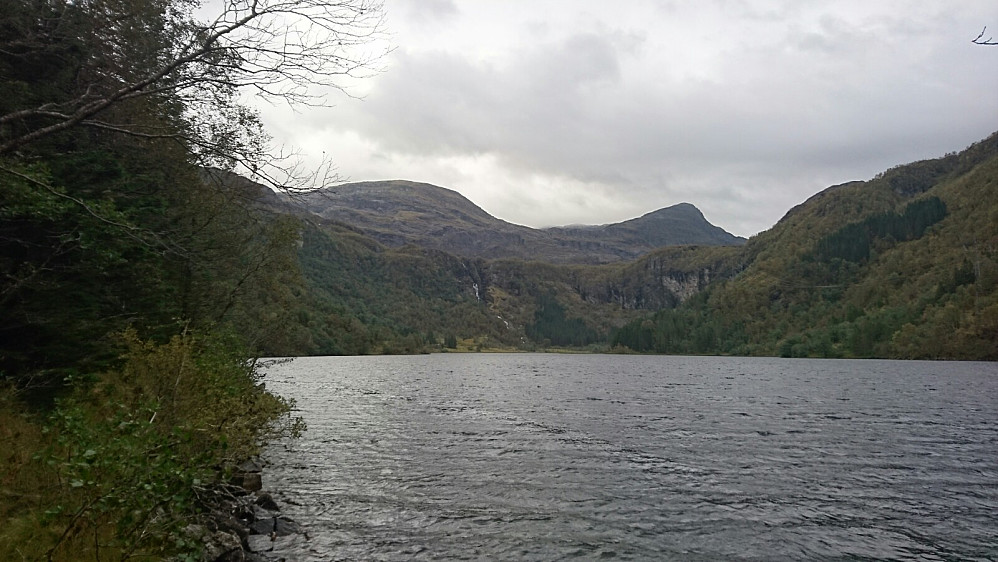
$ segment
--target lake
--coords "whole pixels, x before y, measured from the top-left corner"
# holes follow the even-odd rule
[[[432,355],[301,358],[266,368],[268,389],[294,400],[309,429],[300,441],[273,443],[266,451],[265,487],[284,504],[284,512],[306,527],[308,538],[292,542],[284,554],[290,560],[556,560],[571,559],[680,560],[879,559],[912,560],[998,560],[998,363],[545,354],[436,354]]]

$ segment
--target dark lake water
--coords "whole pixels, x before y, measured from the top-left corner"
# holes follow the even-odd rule
[[[300,441],[269,446],[264,485],[284,503],[284,512],[305,526],[308,536],[286,545],[287,560],[523,560],[604,559],[645,560],[778,560],[783,559],[998,560],[998,363],[970,363],[534,354],[438,354],[419,356],[302,358],[268,368],[268,389],[295,399],[310,429]]]

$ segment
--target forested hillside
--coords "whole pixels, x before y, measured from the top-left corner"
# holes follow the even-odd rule
[[[298,51],[279,29],[290,11],[306,11],[314,25],[309,41],[333,41],[339,47],[364,37],[364,2],[282,4],[226,3],[211,24],[198,21],[189,2],[3,0],[0,11],[0,451],[0,560],[48,560],[199,559],[214,541],[240,544],[239,537],[219,530],[205,514],[216,508],[236,467],[252,455],[268,436],[293,434],[302,429],[288,417],[290,404],[262,390],[253,358],[261,352],[290,353],[301,348],[291,313],[306,290],[296,254],[301,224],[294,217],[262,211],[254,199],[268,194],[235,186],[218,172],[252,161],[263,177],[278,177],[282,160],[271,157],[256,114],[238,102],[240,86],[272,88],[289,102],[301,101],[305,86],[326,80],[339,63],[315,59],[323,49]],[[270,40],[278,38],[285,52],[280,59],[268,58]]]
[[[778,224],[741,246],[667,246],[633,261],[600,265],[546,263],[540,260],[467,258],[415,245],[387,248],[348,224],[303,217],[299,255],[305,286],[293,314],[295,321],[283,339],[299,354],[401,353],[461,349],[542,349],[549,346],[599,350],[614,349],[666,353],[705,353],[840,357],[995,358],[995,218],[994,181],[998,141],[993,136],[958,154],[896,167],[869,181],[832,186],[788,212]],[[282,207],[277,214],[293,212],[294,207]]]
[[[523,260],[463,258],[414,245],[388,249],[352,227],[332,221],[305,221],[300,256],[308,288],[304,293],[307,304],[296,314],[302,353],[380,353],[446,349],[448,341],[464,341],[463,349],[538,349],[550,346],[654,352],[844,357],[996,358],[996,233],[995,172],[998,141],[994,135],[960,153],[895,167],[868,181],[832,186],[789,211],[777,225],[740,246],[703,247],[687,246],[665,247],[630,262],[599,265],[570,265]]]
[[[998,359],[998,133],[960,153],[896,167],[867,182],[853,182],[825,190],[792,210],[770,230],[752,238],[744,249],[744,271],[711,287],[675,310],[665,310],[626,326],[614,335],[611,344],[635,350],[668,353],[721,353],[795,356]]]
[[[304,222],[301,234],[300,262],[307,286],[295,312],[294,341],[303,342],[297,353],[312,354],[407,353],[445,349],[447,341],[461,340],[466,348],[534,349],[548,345],[604,348],[612,331],[644,313],[674,306],[707,285],[713,275],[731,274],[736,247],[667,248],[632,263],[595,266],[549,264],[537,261],[469,259],[419,247],[386,248],[349,227],[335,222]]]

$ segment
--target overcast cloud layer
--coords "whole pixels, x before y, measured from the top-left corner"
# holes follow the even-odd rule
[[[617,222],[684,201],[697,205],[712,223],[744,237],[769,228],[793,206],[829,185],[870,177],[892,166],[960,150],[998,130],[998,49],[970,43],[986,24],[998,34],[998,3],[993,0],[803,2],[799,0],[609,1],[551,0],[386,0],[387,24],[395,50],[384,62],[385,72],[359,83],[353,92],[364,99],[333,97],[334,107],[290,115],[272,107],[263,113],[276,140],[299,147],[316,161],[325,152],[348,180],[405,179],[427,182],[457,190],[498,218],[534,227]]]

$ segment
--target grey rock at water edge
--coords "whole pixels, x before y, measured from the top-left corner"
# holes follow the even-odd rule
[[[243,547],[241,538],[235,533],[223,530],[209,531],[204,525],[189,525],[181,532],[188,538],[200,541],[203,546],[201,554],[201,560],[207,562],[245,562]]]
[[[250,525],[250,531],[251,535],[268,535],[281,537],[299,533],[301,529],[299,525],[293,521],[283,517],[274,516],[266,518],[259,518]]]
[[[272,495],[264,492],[258,494],[254,504],[259,507],[272,512],[280,511],[280,507],[274,499]]]
[[[255,492],[262,489],[262,477],[260,472],[236,472],[231,479],[231,483],[249,492]]]
[[[276,537],[261,535],[252,535],[248,544],[249,548],[249,553],[247,557],[247,562],[259,560],[270,562],[274,562],[282,560],[291,560],[283,554],[294,548],[299,547],[303,538],[301,535],[291,535],[283,537]]]
[[[239,537],[231,533],[222,531],[216,531],[206,538],[205,547],[206,549],[204,558],[215,562],[244,562],[245,558],[241,540]]]
[[[273,551],[274,545],[274,541],[272,537],[268,535],[251,535],[247,541],[249,551],[253,553],[261,553]]]

